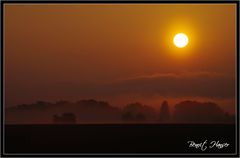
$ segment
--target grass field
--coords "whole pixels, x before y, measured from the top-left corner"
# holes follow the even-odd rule
[[[123,124],[121,125],[5,125],[5,152],[8,153],[235,153],[235,126],[233,125],[214,124],[188,125],[178,124],[152,125],[154,124],[138,125]],[[188,141],[194,141],[197,143],[205,142],[203,141],[207,140],[208,144],[212,141],[218,141],[222,143],[226,142],[230,144],[228,147],[220,149],[216,148],[209,148],[202,152],[200,148],[189,148]]]

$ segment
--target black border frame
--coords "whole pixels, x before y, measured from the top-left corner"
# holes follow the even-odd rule
[[[117,1],[111,0],[72,0],[68,1],[60,0],[35,0],[37,1],[31,0],[1,0],[1,47],[0,45],[1,51],[1,100],[0,98],[1,104],[1,157],[59,157],[97,157],[95,156],[104,157],[112,157],[110,156],[119,157],[123,157],[127,156],[134,157],[147,157],[145,156],[152,157],[177,157],[175,156],[182,157],[239,157],[239,112],[240,114],[239,107],[239,28],[239,0],[231,0],[227,1],[223,0],[188,0],[190,1],[184,0],[148,0],[150,1],[144,0],[115,0]],[[4,62],[4,52],[3,54],[4,46],[3,36],[4,26],[3,22],[4,14],[4,4],[8,4],[11,3],[32,3],[34,4],[39,3],[43,3],[47,4],[51,3],[66,4],[66,3],[70,4],[77,3],[79,4],[84,3],[107,4],[107,3],[112,4],[121,4],[125,3],[127,4],[131,3],[144,4],[172,4],[176,3],[191,4],[205,4],[203,3],[209,4],[213,3],[214,4],[235,4],[236,6],[236,59],[236,72],[237,70],[236,77],[237,81],[236,82],[236,86],[237,86],[236,90],[237,94],[236,93],[237,105],[236,112],[237,116],[236,121],[236,132],[237,130],[236,137],[236,147],[237,151],[233,154],[218,155],[210,154],[206,153],[206,154],[199,153],[198,155],[194,155],[185,153],[180,155],[166,154],[160,154],[156,153],[156,155],[146,154],[126,154],[122,155],[109,153],[110,154],[100,154],[102,155],[93,154],[85,155],[87,154],[71,153],[75,155],[67,154],[43,154],[45,153],[39,155],[35,154],[27,155],[22,154],[20,155],[15,155],[4,153],[4,134],[3,136],[4,131],[3,127],[5,126],[3,120],[4,122],[4,110],[3,106],[4,98],[3,94],[4,90],[4,78],[3,74]]]

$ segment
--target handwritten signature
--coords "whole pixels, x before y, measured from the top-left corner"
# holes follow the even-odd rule
[[[204,151],[209,148],[209,149],[213,148],[222,149],[227,147],[231,144],[224,142],[225,143],[220,143],[219,139],[218,141],[212,141],[209,143],[208,144],[208,140],[206,140],[203,142],[197,143],[193,141],[189,141],[186,143],[188,143],[190,148],[194,148],[199,149],[202,151]]]

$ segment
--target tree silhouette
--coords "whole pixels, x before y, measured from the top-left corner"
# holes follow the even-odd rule
[[[200,123],[225,122],[230,118],[217,104],[210,102],[206,102],[188,101],[184,101],[179,103],[175,106],[174,118],[177,122]]]
[[[162,122],[168,122],[170,119],[170,112],[169,108],[168,103],[167,101],[164,101],[161,106],[160,108],[160,112],[159,121]]]
[[[57,115],[53,115],[53,122],[56,123],[65,124],[69,124],[76,123],[76,116],[72,113],[64,113],[60,116]]]

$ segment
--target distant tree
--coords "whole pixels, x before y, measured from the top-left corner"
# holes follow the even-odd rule
[[[146,118],[144,114],[140,113],[139,112],[136,116],[136,121],[140,121],[141,122],[146,120]]]
[[[168,103],[167,101],[164,101],[161,106],[160,109],[159,121],[162,122],[168,122],[170,119],[170,112],[169,108]]]
[[[60,116],[56,115],[53,115],[53,121],[54,123],[65,124],[71,124],[76,123],[76,116],[72,113],[64,113]]]
[[[125,121],[133,121],[134,119],[134,117],[132,113],[130,112],[126,112],[122,114],[122,119]]]
[[[174,117],[175,121],[179,122],[188,123],[211,123],[224,122],[228,122],[228,120],[231,120],[231,117],[222,110],[217,104],[210,102],[205,102],[203,103],[195,101],[184,101],[177,104],[176,104],[175,108]]]
[[[156,113],[154,109],[148,106],[144,105],[140,104],[142,103],[135,102],[137,103],[133,103],[129,104],[123,108],[122,113],[122,119],[125,121],[137,122],[150,121],[155,121],[156,117]]]
[[[81,100],[76,102],[76,104],[87,108],[102,108],[100,109],[105,108],[111,108],[111,107],[108,102],[102,101],[97,101],[93,99],[88,99],[90,100]]]
[[[235,119],[235,116],[234,115],[230,115],[227,111],[225,114],[224,120],[222,120],[229,123],[233,123]]]
[[[56,104],[59,105],[63,105],[70,104],[70,102],[69,101],[59,100],[61,101],[57,101]]]
[[[24,104],[19,104],[21,105],[17,105],[17,109],[21,110],[25,110],[30,109],[30,105]]]
[[[48,102],[42,101],[36,101],[36,104],[39,105],[44,105],[48,104]]]

